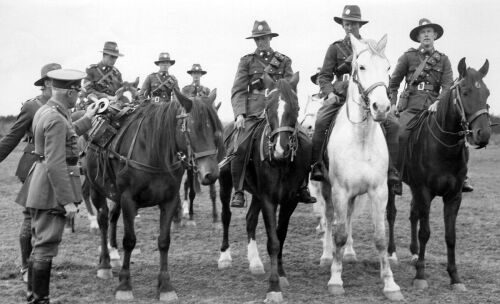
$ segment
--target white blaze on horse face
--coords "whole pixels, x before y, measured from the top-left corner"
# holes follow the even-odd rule
[[[286,102],[285,101],[281,99],[281,95],[279,98],[277,114],[278,118],[278,127],[281,127],[282,122],[285,111]],[[275,158],[282,158],[285,152],[285,151],[281,144],[281,132],[277,134],[277,140],[274,155]]]
[[[124,92],[122,96],[126,97],[129,101],[132,101],[133,99],[132,93],[131,92],[127,90],[127,91]]]

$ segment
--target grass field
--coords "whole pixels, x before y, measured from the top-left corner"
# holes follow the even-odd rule
[[[500,303],[500,190],[500,146],[492,146],[485,150],[472,150],[469,173],[476,190],[464,196],[457,222],[457,267],[468,291],[459,293],[451,291],[447,272],[441,201],[436,199],[431,210],[431,237],[427,249],[427,270],[429,289],[419,292],[412,289],[412,281],[415,271],[409,263],[409,199],[407,187],[403,197],[398,200],[398,216],[395,229],[400,263],[392,266],[396,281],[401,287],[406,303]],[[246,255],[245,210],[234,210],[230,234],[233,259],[233,268],[221,271],[216,268],[222,232],[220,227],[211,223],[211,212],[208,197],[208,188],[204,188],[202,195],[197,198],[195,208],[197,226],[177,228],[173,231],[169,259],[170,273],[181,303],[262,303],[267,289],[269,262],[265,246],[266,240],[262,219],[259,223],[257,241],[267,274],[255,277],[249,273]],[[363,212],[354,222],[355,247],[359,261],[344,265],[343,278],[346,292],[345,296],[335,297],[328,294],[327,285],[331,270],[318,267],[322,243],[315,231],[316,222],[311,206],[300,205],[292,217],[285,247],[284,260],[290,286],[282,291],[287,303],[385,303],[376,252],[371,238],[373,229],[368,214]],[[51,289],[52,301],[59,303],[115,303],[113,293],[118,281],[116,270],[114,280],[103,281],[96,278],[99,238],[90,232],[84,210],[77,220],[77,233],[64,235],[59,255],[54,261]],[[20,185],[13,175],[20,153],[20,148],[0,164],[0,243],[0,303],[24,303],[25,284],[21,282],[18,273],[20,264],[18,238],[22,208],[13,202]],[[139,253],[133,255],[131,269],[135,300],[127,303],[157,303],[155,295],[159,258],[156,242],[158,234],[158,213],[156,207],[140,211],[141,217],[137,224],[137,233]],[[121,245],[121,220],[118,239]]]

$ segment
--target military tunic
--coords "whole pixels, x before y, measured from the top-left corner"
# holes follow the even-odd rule
[[[351,71],[352,52],[352,48],[349,36],[346,36],[344,39],[336,41],[330,45],[325,56],[322,68],[318,76],[318,80],[322,96],[328,96],[328,94],[333,92],[338,96],[340,92],[334,89],[334,85],[333,81],[337,82],[343,80],[343,75],[345,74],[349,75]]]
[[[99,98],[108,97],[105,95],[115,96],[116,91],[121,87],[123,83],[122,76],[120,72],[116,67],[112,66],[107,66],[101,63],[90,65],[86,70],[87,76],[84,80],[84,89],[87,95],[93,93]]]
[[[172,93],[174,88],[179,89],[178,84],[176,77],[167,73],[160,72],[156,72],[147,76],[144,82],[140,92],[140,100],[149,99],[155,102],[161,102],[159,101],[168,102],[171,100]]]
[[[193,83],[183,87],[181,92],[185,95],[189,97],[202,96],[208,96],[210,93],[210,89],[201,85],[197,85]]]

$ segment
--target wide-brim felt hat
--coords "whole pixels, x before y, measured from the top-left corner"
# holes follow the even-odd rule
[[[247,39],[253,39],[258,37],[267,36],[276,37],[280,35],[272,32],[267,22],[265,21],[255,21],[253,27],[252,31],[252,35],[246,38]]]
[[[119,57],[124,56],[124,55],[120,53],[116,42],[110,41],[106,42],[105,41],[104,47],[102,52],[103,54],[107,54],[115,57]]]
[[[34,83],[35,86],[44,86],[44,82],[48,77],[47,78],[47,73],[54,70],[60,69],[62,68],[60,64],[56,63],[51,63],[44,65],[41,69],[41,78]]]
[[[411,30],[410,35],[411,40],[415,41],[416,42],[420,42],[418,39],[419,32],[424,28],[428,27],[432,27],[437,34],[437,36],[435,40],[439,39],[443,34],[444,32],[443,28],[439,24],[433,23],[428,19],[424,18],[423,18],[419,20],[419,26],[418,26]]]
[[[163,52],[159,54],[159,59],[153,63],[156,63],[154,64],[158,65],[162,62],[168,62],[172,65],[176,64],[175,63],[175,60],[171,60],[170,57],[169,53],[165,52]]]
[[[187,71],[188,74],[197,73],[201,73],[203,75],[207,73],[207,71],[204,71],[202,68],[200,64],[193,64],[192,68],[190,68],[192,69]]]
[[[342,21],[345,20],[355,22],[359,22],[362,26],[370,21],[364,20],[362,19],[361,15],[361,11],[358,5],[346,5],[343,10],[342,15],[342,17],[334,17],[334,21],[339,24],[342,25]]]

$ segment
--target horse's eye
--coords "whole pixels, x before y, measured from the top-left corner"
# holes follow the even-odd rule
[[[361,65],[360,68],[360,70],[364,70],[362,71],[366,70],[365,66]]]

